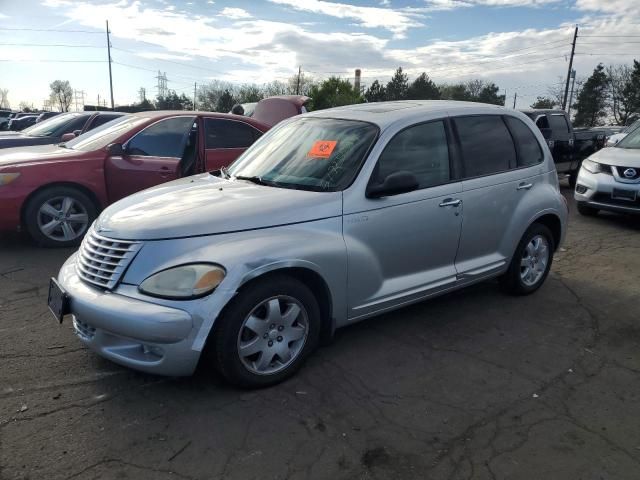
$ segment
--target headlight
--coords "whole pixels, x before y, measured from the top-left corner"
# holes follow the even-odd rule
[[[604,171],[602,165],[592,160],[586,159],[582,161],[582,167],[586,169],[588,171],[594,174],[600,173]]]
[[[139,290],[146,294],[158,297],[178,299],[186,299],[197,298],[209,294],[221,283],[227,273],[222,267],[211,264],[189,264],[168,269],[157,273],[149,277],[140,284]]]
[[[9,184],[10,183],[17,179],[21,174],[19,173],[0,173],[0,186]]]

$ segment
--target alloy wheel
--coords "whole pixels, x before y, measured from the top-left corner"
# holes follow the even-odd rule
[[[526,246],[524,250],[520,265],[520,277],[523,284],[529,287],[536,285],[544,275],[548,265],[550,252],[548,240],[542,235],[535,235]]]
[[[37,221],[38,227],[44,236],[52,240],[59,242],[65,242],[74,240],[85,234],[89,221],[89,215],[84,205],[72,197],[68,196],[61,196],[49,199],[42,204],[39,209],[37,215]]]

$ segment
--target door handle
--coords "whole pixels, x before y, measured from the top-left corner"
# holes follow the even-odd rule
[[[445,207],[452,206],[456,207],[460,205],[462,202],[460,199],[446,198],[438,205],[441,207]]]
[[[526,183],[522,182],[517,186],[517,190],[528,190],[532,188],[533,184],[531,183]]]

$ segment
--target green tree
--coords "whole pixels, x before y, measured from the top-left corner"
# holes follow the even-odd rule
[[[297,73],[288,79],[286,88],[287,94],[296,95],[294,94],[306,95],[308,96],[312,86],[316,83],[313,77],[309,76],[302,72],[299,77]]]
[[[469,101],[471,100],[466,84],[443,84],[438,87],[441,94],[441,98],[447,100]]]
[[[61,112],[67,112],[71,104],[73,95],[73,91],[70,85],[69,81],[55,80],[50,85],[50,101],[52,105],[56,105]]]
[[[225,113],[230,111],[237,102],[233,95],[229,89],[225,89],[221,96],[219,97],[217,102],[215,111]]]
[[[556,105],[556,104],[555,100],[549,97],[538,96],[536,100],[533,104],[530,105],[530,108],[537,109],[553,109]]]
[[[625,119],[628,123],[629,118],[634,114],[640,114],[640,62],[634,60],[632,69],[630,73],[629,78],[622,90],[622,94],[627,110],[627,118]]]
[[[599,64],[594,70],[591,76],[585,82],[581,89],[574,106],[576,113],[574,123],[578,126],[591,127],[599,125],[602,118],[606,117],[607,97],[607,89],[608,79],[603,65]]]
[[[159,96],[156,98],[155,107],[159,110],[193,110],[193,105],[192,100],[183,93],[179,96],[174,90],[170,90],[165,97]]]
[[[362,101],[359,92],[355,91],[353,86],[349,81],[334,77],[330,77],[318,85],[314,85],[309,91],[309,95],[312,99],[312,109],[317,110],[358,103]]]
[[[408,80],[408,76],[403,73],[402,67],[398,67],[391,80],[387,83],[386,88],[386,100],[403,100],[407,98],[408,89],[409,87]]]
[[[406,99],[425,100],[440,99],[440,91],[436,85],[428,76],[424,71],[409,85]]]
[[[499,87],[493,83],[485,83],[482,87],[477,97],[472,100],[484,103],[499,105],[504,105],[505,101],[505,95],[498,95]]]
[[[368,88],[365,92],[364,96],[367,102],[378,102],[386,100],[386,90],[384,86],[380,84],[377,78]]]

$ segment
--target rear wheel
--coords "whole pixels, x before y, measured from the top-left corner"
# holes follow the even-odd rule
[[[49,247],[67,247],[79,244],[87,230],[97,215],[97,210],[92,200],[84,193],[76,188],[64,186],[54,186],[40,191],[29,200],[24,212],[24,220],[28,231],[31,236],[39,245]]]
[[[586,216],[595,216],[598,214],[599,210],[595,208],[589,206],[583,202],[577,202],[577,209],[580,214]]]
[[[236,296],[227,307],[217,322],[215,334],[215,359],[216,367],[229,382],[241,387],[255,388],[269,386],[280,382],[292,375],[300,367],[306,356],[314,350],[318,343],[320,328],[320,312],[316,298],[306,286],[298,281],[289,277],[279,275],[256,281]]]
[[[543,284],[551,268],[555,247],[553,235],[545,225],[534,223],[524,234],[516,249],[508,270],[500,280],[503,288],[507,293],[518,295],[526,295],[534,292]]]

